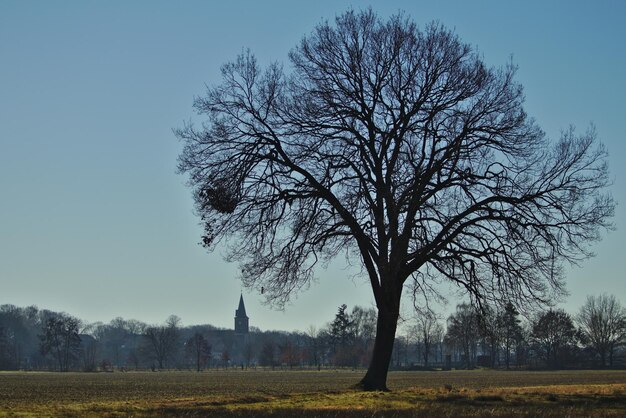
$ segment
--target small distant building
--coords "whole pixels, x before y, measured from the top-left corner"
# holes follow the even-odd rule
[[[249,319],[246,313],[244,302],[242,294],[241,294],[238,308],[235,312],[235,334],[243,335],[247,335],[249,332]]]

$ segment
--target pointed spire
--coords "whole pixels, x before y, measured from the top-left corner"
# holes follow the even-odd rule
[[[249,331],[249,318],[247,317],[244,303],[243,298],[243,293],[240,296],[239,306],[235,313],[235,334],[243,335],[247,335]]]
[[[243,295],[241,294],[238,308],[236,311],[236,317],[241,318],[245,317],[247,318],[244,302],[243,297]]]

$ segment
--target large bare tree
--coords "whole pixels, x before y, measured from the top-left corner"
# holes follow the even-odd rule
[[[623,309],[616,296],[604,294],[599,296],[588,296],[585,303],[581,308],[576,318],[579,325],[589,344],[600,357],[603,368],[606,364],[607,354],[609,359],[609,365],[613,367],[613,356],[615,348],[622,344],[626,344],[626,309]]]
[[[523,109],[523,91],[514,80],[515,67],[487,68],[479,54],[450,31],[435,23],[421,30],[401,14],[384,21],[371,11],[343,13],[332,23],[322,22],[291,51],[287,67],[274,62],[263,71],[249,51],[222,67],[222,83],[208,88],[205,96],[195,99],[195,110],[207,118],[199,129],[190,123],[175,132],[185,145],[179,161],[180,172],[188,174],[198,212],[205,229],[203,243],[211,250],[225,237],[229,239],[229,259],[241,262],[243,284],[263,290],[268,299],[281,305],[292,293],[311,283],[316,265],[343,253],[360,259],[364,274],[369,280],[378,310],[376,342],[370,366],[360,385],[366,389],[385,389],[403,288],[412,281],[414,289],[428,291],[435,279],[446,279],[466,290],[477,303],[487,298],[545,302],[562,289],[561,261],[579,261],[589,255],[587,243],[596,240],[614,210],[613,200],[602,192],[608,181],[605,150],[596,143],[593,130],[579,136],[568,129],[558,141],[550,142]]]

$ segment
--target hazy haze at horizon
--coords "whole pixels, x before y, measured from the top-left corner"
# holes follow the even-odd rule
[[[90,2],[0,2],[0,302],[65,311],[88,321],[107,321],[118,316],[159,324],[171,314],[179,315],[185,325],[205,323],[231,328],[241,286],[236,279],[237,265],[224,262],[219,251],[209,255],[198,244],[201,233],[184,177],[176,174],[176,160],[182,146],[170,131],[193,117],[192,98],[204,94],[205,84],[220,83],[219,67],[249,47],[262,64],[276,60],[286,63],[289,50],[322,19],[329,19],[351,7],[371,7],[384,18],[402,9],[421,27],[434,19],[455,30],[462,40],[478,48],[488,65],[504,66],[512,56],[526,94],[526,110],[553,140],[571,124],[584,132],[592,121],[610,154],[609,162],[614,184],[612,192],[618,203],[626,202],[626,166],[620,159],[626,152],[623,99],[626,95],[625,2],[539,2],[509,3],[499,2],[367,2],[321,1],[313,3],[271,2]],[[339,304],[374,306],[367,281],[350,278],[341,258],[327,269],[318,268],[319,281],[303,292],[281,313],[261,304],[262,296],[243,290],[251,325],[264,329],[303,329],[330,321]],[[626,243],[623,231],[626,210],[618,204],[614,221],[618,228],[593,247],[598,256],[568,270],[567,285],[571,295],[562,306],[573,314],[589,294],[612,293],[626,305],[626,282],[621,264]]]

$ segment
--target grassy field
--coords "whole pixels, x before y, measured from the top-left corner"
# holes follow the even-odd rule
[[[0,372],[0,416],[159,416],[163,415],[233,417],[253,416],[266,417],[407,417],[446,416],[450,417],[517,416],[587,417],[592,416],[626,416],[626,371],[505,372],[501,371],[397,372],[390,373],[389,384],[392,393],[364,393],[348,389],[362,376],[362,372],[340,371],[231,371],[184,372],[74,373]]]

